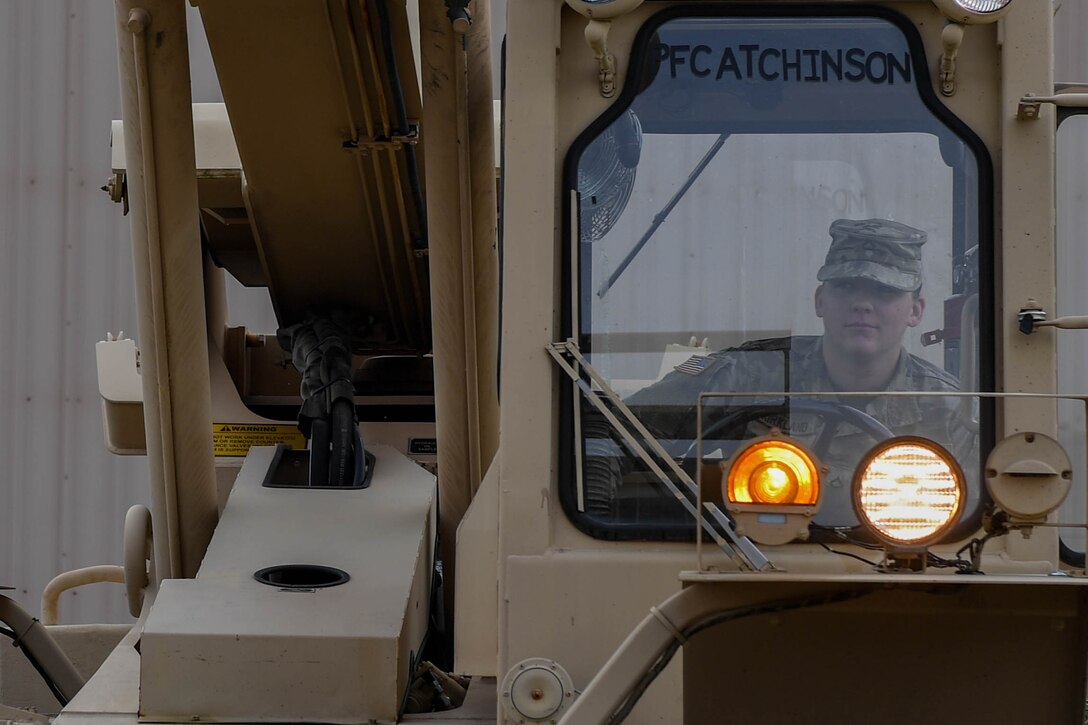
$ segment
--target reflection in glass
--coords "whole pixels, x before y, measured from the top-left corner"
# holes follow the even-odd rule
[[[874,18],[714,18],[673,19],[659,27],[645,50],[643,89],[627,110],[585,146],[578,161],[579,222],[579,344],[590,360],[671,454],[694,470],[695,406],[700,392],[726,392],[703,421],[711,456],[728,457],[740,442],[775,430],[800,440],[826,464],[824,505],[815,522],[823,527],[856,527],[849,489],[855,467],[874,444],[893,435],[920,435],[935,440],[959,458],[969,482],[968,510],[979,503],[977,404],[951,394],[978,387],[978,167],[971,149],[924,104],[915,81],[912,51],[899,27]],[[582,405],[583,512],[607,524],[658,526],[688,519],[589,406]],[[807,392],[827,395],[789,400],[745,397],[746,392]],[[638,154],[619,152],[617,139],[632,140],[631,126],[638,126]],[[884,395],[890,391],[950,394],[934,397]],[[609,191],[602,168],[618,180]]]

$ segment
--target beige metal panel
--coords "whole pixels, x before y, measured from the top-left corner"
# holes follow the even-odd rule
[[[104,0],[35,2],[26,0],[0,4],[3,67],[0,74],[0,157],[4,197],[0,205],[0,349],[0,581],[17,587],[16,601],[34,613],[45,584],[60,571],[104,563],[120,563],[122,522],[129,504],[147,501],[147,461],[114,457],[104,449],[96,387],[93,345],[110,330],[134,331],[133,288],[127,222],[99,189],[109,171],[108,122],[119,113],[116,55],[111,3]],[[63,622],[130,621],[121,586],[101,583],[65,594],[61,606]]]
[[[155,551],[158,577],[194,576],[216,522],[215,479],[212,451],[210,383],[207,369],[192,362],[208,359],[200,243],[186,24],[184,4],[168,0],[137,4],[116,0],[116,21],[124,125],[124,136],[139,322],[145,423],[151,486],[151,507],[156,523]]]
[[[485,151],[494,148],[490,71],[487,51],[489,25],[486,4],[478,4],[473,12],[473,25],[463,39],[454,32],[443,3],[433,0],[421,4],[422,60],[426,106],[428,212],[437,423],[439,443],[442,541],[454,543],[458,523],[468,506],[498,445],[498,410],[496,389],[498,276],[493,154]],[[449,597],[456,586],[456,558],[452,545],[444,552]]]
[[[1054,108],[1043,108],[1038,121],[1020,121],[1016,114],[1019,99],[1026,93],[1048,93],[1053,86],[1052,34],[1053,22],[1051,8],[1032,4],[1013,4],[1003,25],[1001,110],[1003,141],[1001,168],[995,174],[1003,191],[997,219],[1001,251],[998,257],[997,351],[999,363],[997,382],[999,389],[1012,392],[1050,392],[1056,390],[1057,378],[1055,328],[1025,337],[1017,331],[1016,311],[1032,297],[1046,309],[1054,309],[1056,296],[1054,286],[1057,271],[1054,238]],[[1053,436],[1057,433],[1056,407],[1053,403],[1027,400],[1006,400],[997,435],[1033,430]],[[1014,559],[1033,560],[1057,558],[1057,529],[1045,529],[1035,532],[1030,539],[1009,536],[1006,545]]]
[[[454,666],[455,672],[476,675],[497,676],[498,634],[495,626],[498,619],[498,577],[499,563],[497,558],[498,528],[498,487],[500,459],[496,458],[492,463],[457,530],[457,552],[460,563],[455,594],[455,616],[454,631],[455,659]]]
[[[426,629],[435,507],[435,478],[395,449],[376,444],[371,450],[376,459],[371,484],[366,490],[272,489],[261,485],[274,461],[275,448],[254,448],[247,458],[196,579],[165,581],[151,609],[141,640],[140,711],[148,720],[189,722],[193,704],[199,702],[202,714],[217,722],[394,722]],[[258,583],[253,574],[267,566],[306,564],[333,567],[347,573],[350,579],[334,587],[290,590]]]
[[[1083,587],[1049,579],[1030,583],[1006,577],[976,577],[970,586],[953,577],[944,577],[945,584],[872,587],[872,593],[850,602],[810,606],[719,624],[693,637],[684,647],[684,723],[711,723],[727,704],[731,721],[759,725],[794,722],[827,722],[858,725],[873,723],[1080,723],[1084,710],[1085,593]],[[853,588],[846,582],[791,582],[788,575],[760,583],[720,584],[741,607],[757,596],[765,601],[826,595],[838,587]],[[1007,656],[1011,641],[1017,642],[1014,661]],[[734,659],[722,655],[730,651],[744,655]]]
[[[624,551],[553,551],[541,556],[516,556],[505,560],[503,574],[506,584],[502,606],[510,634],[504,654],[509,660],[499,666],[500,679],[512,665],[527,657],[544,657],[554,660],[569,672],[577,690],[583,690],[633,628],[649,613],[650,607],[661,602],[681,589],[678,577],[687,556],[676,556],[677,546],[671,552],[628,549]],[[681,658],[676,657],[658,677],[635,708],[627,722],[640,725],[679,723],[682,711]]]
[[[285,325],[299,320],[312,304],[343,308],[371,323],[358,334],[379,343],[429,350],[428,303],[423,261],[412,253],[412,240],[420,237],[403,153],[386,145],[367,149],[369,141],[395,134],[397,122],[381,51],[378,17],[361,4],[203,2],[199,9],[210,41],[248,185],[248,207],[279,318]],[[392,36],[409,119],[419,119],[420,111],[404,6],[389,5]],[[345,149],[345,143],[359,145],[356,151]]]

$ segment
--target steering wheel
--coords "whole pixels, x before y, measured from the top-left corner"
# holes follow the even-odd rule
[[[795,413],[814,415],[822,421],[823,425],[819,436],[810,447],[812,453],[821,459],[825,457],[836,434],[844,424],[853,426],[877,442],[893,437],[894,433],[878,420],[867,413],[839,402],[797,397],[787,403],[759,404],[742,407],[715,422],[703,431],[703,440],[719,432],[744,426],[763,417],[771,415],[788,415]],[[682,458],[689,458],[697,446],[698,440],[692,442]]]

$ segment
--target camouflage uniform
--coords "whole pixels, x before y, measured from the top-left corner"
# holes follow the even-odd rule
[[[679,369],[625,401],[660,439],[693,440],[696,435],[696,402],[701,392],[827,392],[817,399],[859,409],[886,426],[894,435],[915,435],[932,439],[949,449],[963,465],[971,490],[969,508],[979,493],[977,438],[965,418],[974,417],[975,403],[964,404],[962,398],[890,396],[839,396],[824,362],[821,336],[796,336],[755,341],[732,349],[716,352],[700,360],[698,368]],[[924,232],[887,220],[838,220],[831,225],[832,244],[817,277],[821,281],[849,278],[867,279],[902,291],[918,291],[922,282],[921,247],[927,239]],[[833,438],[816,454],[832,469],[825,479],[825,497],[817,522],[835,526],[855,524],[849,492],[853,470],[875,442],[871,435],[848,423],[839,423]],[[942,369],[901,349],[898,362],[885,391],[958,392],[958,380]],[[729,438],[761,436],[774,427],[812,447],[826,423],[834,424],[835,416],[804,412],[755,416],[742,431],[724,432]],[[733,396],[706,400],[706,406],[729,406],[729,413],[754,404],[782,403],[781,399]],[[719,411],[709,410],[705,413],[704,428],[723,417]]]
[[[700,393],[788,392],[829,393],[816,399],[860,409],[884,425],[895,435],[915,435],[932,439],[949,449],[961,461],[969,480],[977,481],[977,438],[964,424],[964,416],[960,413],[961,397],[865,396],[838,396],[824,365],[821,338],[813,335],[754,341],[740,347],[710,354],[711,364],[697,376],[674,371],[658,383],[631,396],[626,402],[646,425],[661,439],[692,440],[696,437],[696,403]],[[826,479],[825,503],[816,521],[829,525],[848,525],[854,522],[849,496],[850,476],[861,458],[876,442],[871,436],[848,424],[841,425],[827,450],[817,452],[831,470]],[[930,392],[959,392],[956,379],[940,368],[903,350],[887,390]],[[824,426],[819,415],[808,413],[795,413],[791,415],[764,415],[749,423],[743,437],[749,438],[768,433],[773,426],[812,448]],[[756,398],[735,395],[705,401],[704,429],[723,416],[710,408],[728,407],[730,413],[749,405],[782,402],[773,398]]]

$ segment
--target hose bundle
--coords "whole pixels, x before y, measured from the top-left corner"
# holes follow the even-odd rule
[[[293,363],[302,375],[301,396],[303,400],[298,419],[298,428],[310,442],[309,486],[324,487],[360,487],[365,480],[366,462],[354,404],[354,388],[351,380],[352,372],[351,333],[347,316],[336,312],[326,315],[308,313],[304,321],[278,330],[277,339],[284,350],[291,353]]]

